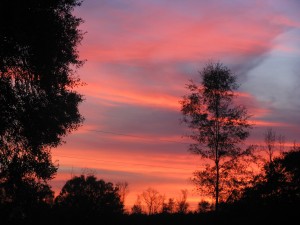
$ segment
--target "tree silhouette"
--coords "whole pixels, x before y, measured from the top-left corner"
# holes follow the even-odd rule
[[[181,189],[181,194],[177,200],[176,203],[176,212],[182,214],[186,214],[188,210],[189,204],[187,202],[187,195],[188,193],[186,189],[182,190]]]
[[[140,195],[137,195],[137,198],[132,208],[131,209],[132,214],[142,214],[143,212],[142,202],[141,197]]]
[[[117,182],[116,185],[117,189],[118,187],[118,192],[120,196],[121,201],[123,204],[124,206],[125,204],[125,199],[129,192],[128,182],[124,181],[126,182]]]
[[[207,201],[203,200],[199,202],[198,205],[198,212],[200,213],[204,213],[209,211],[211,207],[210,203]]]
[[[2,208],[8,213],[6,214],[2,214],[2,221],[3,223],[6,219],[9,224],[14,222],[17,224],[23,223],[33,218],[37,217],[37,213],[41,212],[42,214],[45,210],[49,210],[54,198],[54,192],[52,191],[50,186],[42,182],[38,182],[34,179],[27,178],[22,180],[18,179],[13,180],[9,178],[8,182],[1,183],[0,188],[0,204]]]
[[[183,122],[186,123],[192,132],[189,137],[197,143],[190,145],[190,151],[202,157],[211,161],[206,170],[199,173],[197,178],[200,184],[208,187],[211,185],[210,191],[215,199],[215,210],[218,211],[221,189],[223,185],[221,178],[222,174],[226,176],[231,173],[230,170],[238,166],[237,159],[241,156],[249,153],[249,151],[240,149],[239,144],[248,137],[250,125],[248,121],[249,116],[246,111],[245,107],[235,104],[233,100],[235,95],[234,92],[238,87],[236,78],[228,68],[220,63],[208,63],[200,73],[203,82],[199,85],[192,81],[186,86],[190,93],[183,97],[181,111],[183,114]]]
[[[272,128],[268,128],[270,129],[267,129],[264,135],[264,139],[266,147],[266,152],[268,156],[268,160],[270,164],[271,163],[273,159],[275,150],[276,138],[276,133]]]
[[[176,203],[173,198],[169,198],[167,203],[163,203],[162,212],[162,213],[166,213],[171,214],[175,212],[175,205],[176,207],[175,203]]]
[[[293,148],[291,151],[282,153],[280,157],[275,157],[271,162],[267,162],[264,167],[264,174],[259,180],[255,182],[253,187],[246,189],[246,190],[243,196],[244,200],[255,202],[255,204],[273,204],[274,202],[282,204],[300,203],[300,148]]]
[[[73,8],[80,5],[79,0],[45,0],[41,1],[37,0],[24,1],[20,0],[2,0],[0,4],[0,138],[0,185],[5,193],[10,193],[10,198],[15,202],[19,198],[26,198],[22,187],[29,184],[40,185],[47,185],[47,181],[53,178],[57,170],[57,166],[52,162],[50,149],[62,143],[62,138],[72,131],[77,129],[83,119],[78,110],[78,105],[82,100],[82,96],[72,89],[81,83],[76,74],[76,69],[83,64],[78,58],[77,46],[82,38],[82,33],[78,27],[82,20],[72,15]]]
[[[149,215],[155,214],[161,211],[162,207],[163,207],[164,197],[156,190],[152,188],[149,188],[142,192],[141,197],[143,201],[144,201]]]
[[[94,176],[86,176],[82,175],[78,177],[76,176],[65,183],[59,195],[56,197],[55,202],[56,206],[62,210],[66,210],[72,214],[83,215],[83,217],[92,217],[96,216],[107,217],[115,215],[123,214],[123,205],[120,199],[118,192],[118,188],[108,181],[108,183],[103,180],[99,180]]]

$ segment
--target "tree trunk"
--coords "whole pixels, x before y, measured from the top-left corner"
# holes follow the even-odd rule
[[[215,212],[218,212],[219,208],[219,163],[217,160],[216,165],[216,188],[215,186],[216,190],[215,203]]]

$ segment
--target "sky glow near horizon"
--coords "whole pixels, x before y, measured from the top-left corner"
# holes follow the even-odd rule
[[[80,110],[85,119],[83,126],[65,138],[66,143],[53,150],[53,160],[58,160],[59,168],[57,176],[51,183],[57,194],[67,179],[84,172],[88,173],[92,172],[99,178],[113,182],[128,181],[130,192],[125,201],[128,208],[134,203],[137,195],[149,187],[155,188],[167,198],[179,196],[181,189],[188,189],[188,200],[193,208],[203,198],[194,191],[195,187],[189,180],[195,170],[200,169],[203,163],[197,156],[191,154],[187,151],[189,140],[181,137],[188,131],[180,122],[181,115],[179,101],[186,92],[185,85],[191,79],[200,82],[198,72],[208,60],[216,60],[225,64],[236,74],[241,85],[239,89],[240,97],[238,101],[246,106],[256,125],[246,143],[261,143],[266,128],[271,127],[278,133],[286,136],[287,146],[294,141],[300,142],[300,116],[300,19],[299,14],[300,2],[295,0],[253,1],[247,0],[220,1],[134,0],[86,0],[74,13],[85,21],[81,26],[82,30],[87,32],[79,48],[80,58],[88,60],[77,73],[87,85],[76,89],[85,96],[85,100],[80,106]]]

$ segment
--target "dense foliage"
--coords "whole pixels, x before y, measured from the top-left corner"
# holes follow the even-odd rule
[[[81,175],[80,177],[75,176],[64,185],[60,193],[55,200],[55,204],[59,207],[65,208],[76,211],[80,213],[84,213],[85,212],[89,214],[107,215],[111,214],[114,215],[123,213],[123,205],[120,199],[120,195],[118,193],[118,188],[108,181],[108,183],[103,180],[99,180],[94,176],[86,176]]]
[[[78,110],[78,104],[83,100],[81,95],[72,89],[81,83],[76,76],[76,69],[83,64],[78,55],[77,46],[82,38],[82,33],[78,28],[82,20],[72,15],[73,8],[81,4],[78,0],[1,0],[0,5],[0,194],[0,202],[9,204],[21,209],[19,214],[24,216],[31,207],[33,202],[38,203],[53,195],[46,183],[56,174],[57,166],[51,159],[51,148],[56,147],[62,143],[62,138],[80,125],[83,119]]]
[[[273,207],[273,205],[279,205],[281,208],[282,206],[292,204],[296,202],[300,203],[300,148],[296,148],[288,152],[283,153],[281,156],[276,158],[272,161],[265,164],[264,168],[264,172],[255,178],[254,185],[250,188],[245,189],[243,196],[239,201],[244,201],[248,204],[251,203],[257,205]]]

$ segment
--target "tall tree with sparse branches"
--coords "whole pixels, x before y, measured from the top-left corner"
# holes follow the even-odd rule
[[[233,175],[232,170],[237,168],[239,164],[237,160],[244,155],[249,154],[249,149],[243,149],[240,144],[249,136],[249,129],[252,127],[248,120],[249,116],[245,107],[235,103],[234,100],[238,86],[236,77],[227,67],[220,63],[208,63],[200,73],[202,80],[201,84],[196,84],[193,80],[186,86],[190,94],[185,95],[181,101],[181,111],[183,115],[183,122],[191,129],[191,134],[187,135],[196,143],[190,145],[189,150],[193,153],[200,155],[202,158],[210,160],[210,162],[205,170],[198,172],[196,177],[199,185],[208,187],[210,194],[212,194],[215,200],[215,210],[218,211],[221,193],[227,188],[238,183],[237,177],[231,176],[234,182],[229,184],[227,179],[230,174]]]

